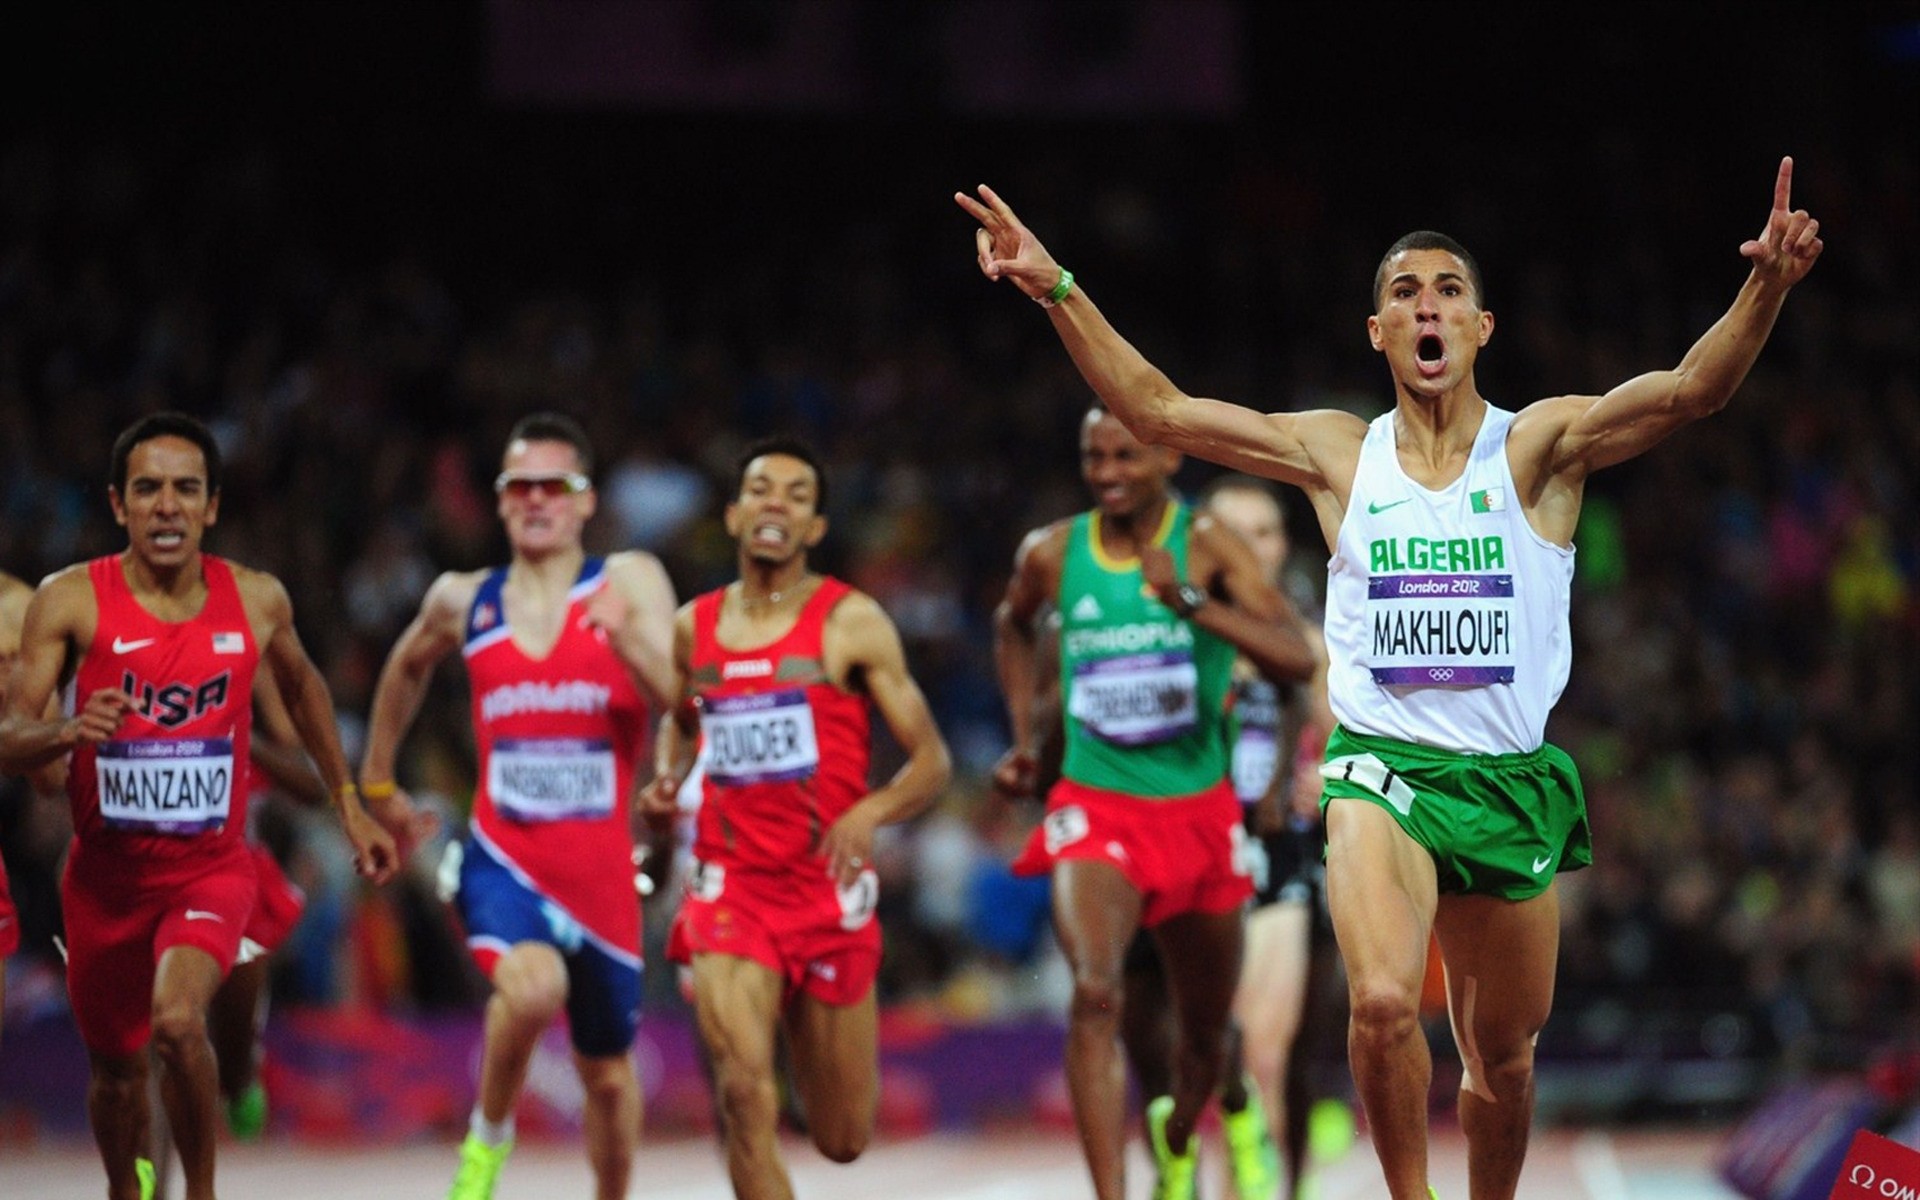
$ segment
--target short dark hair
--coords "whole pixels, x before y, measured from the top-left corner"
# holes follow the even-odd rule
[[[139,444],[162,437],[178,437],[193,443],[201,450],[205,466],[208,495],[218,494],[222,478],[222,459],[216,439],[209,427],[195,417],[176,411],[164,411],[140,418],[121,432],[116,438],[111,451],[109,487],[116,492],[124,494],[131,453]]]
[[[1272,483],[1260,477],[1240,472],[1228,472],[1213,479],[1199,492],[1198,507],[1207,507],[1217,496],[1227,492],[1238,492],[1263,496],[1272,502],[1284,520],[1286,510],[1279,493]]]
[[[594,456],[590,441],[583,427],[573,418],[558,412],[544,411],[528,415],[516,422],[509,433],[508,446],[517,440],[559,442],[570,445],[575,451],[580,471],[591,477],[594,466]]]
[[[1476,260],[1460,243],[1445,234],[1430,230],[1421,230],[1408,233],[1396,241],[1383,255],[1377,268],[1373,288],[1373,300],[1376,311],[1382,306],[1382,297],[1388,278],[1388,265],[1394,257],[1404,252],[1418,250],[1440,250],[1455,256],[1465,267],[1476,305],[1483,310],[1487,307],[1482,275]]]
[[[735,496],[739,496],[744,488],[749,467],[758,458],[776,454],[797,459],[810,466],[816,478],[815,510],[824,513],[828,497],[828,477],[818,453],[804,440],[788,435],[774,435],[757,440],[746,447],[737,459]]]

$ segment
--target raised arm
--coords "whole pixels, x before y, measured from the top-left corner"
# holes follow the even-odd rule
[[[586,620],[607,632],[608,641],[643,695],[657,711],[673,702],[678,689],[672,657],[673,631],[676,603],[673,587],[659,560],[649,552],[627,551],[610,556],[606,566],[608,586],[595,592],[586,603]]]
[[[872,861],[873,832],[879,826],[907,819],[923,811],[946,785],[951,775],[951,756],[921,691],[909,672],[897,630],[878,603],[862,593],[852,593],[836,604],[826,626],[828,667],[836,679],[859,680],[907,759],[888,782],[861,799],[838,818],[822,839],[821,851],[829,858],[829,870],[844,886],[852,884],[863,865]]]
[[[307,653],[294,625],[291,600],[278,578],[261,572],[245,570],[236,573],[242,597],[261,649],[263,664],[271,673],[291,721],[333,801],[345,833],[354,850],[356,868],[374,883],[385,883],[401,865],[393,837],[370,816],[362,804],[340,742],[334,705],[324,677]]]
[[[1647,373],[1623,383],[1601,396],[1565,396],[1530,405],[1516,420],[1510,439],[1510,456],[1519,486],[1530,507],[1543,500],[1548,506],[1546,525],[1553,523],[1555,484],[1577,488],[1588,473],[1640,455],[1686,424],[1724,408],[1745,378],[1769,336],[1788,291],[1806,275],[1824,247],[1817,220],[1791,206],[1792,158],[1783,158],[1777,174],[1771,211],[1760,235],[1739,248],[1753,266],[1728,311],[1707,330],[1673,369]]]
[[[1080,372],[1105,405],[1143,442],[1167,444],[1205,459],[1302,487],[1314,496],[1337,483],[1342,504],[1352,469],[1342,470],[1341,448],[1350,440],[1355,462],[1365,423],[1350,414],[1332,411],[1262,414],[1234,403],[1188,396],[1114,329],[1088,296],[998,195],[983,183],[977,199],[956,192],[955,201],[981,225],[975,234],[979,267],[989,279],[1010,281],[1026,296],[1047,305],[1052,324]]]

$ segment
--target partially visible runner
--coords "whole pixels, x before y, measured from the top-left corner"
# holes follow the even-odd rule
[[[1325,913],[1323,854],[1325,840],[1316,787],[1298,778],[1297,758],[1317,762],[1334,722],[1326,698],[1326,652],[1318,625],[1306,622],[1303,630],[1315,654],[1313,678],[1285,692],[1245,662],[1236,665],[1234,785],[1245,812],[1257,896],[1247,927],[1245,960],[1234,1005],[1235,1030],[1222,1089],[1225,1126],[1241,1200],[1263,1200],[1274,1195],[1274,1181],[1262,1181],[1259,1161],[1272,1146],[1281,1148],[1282,1197],[1299,1197],[1305,1164],[1311,1096],[1307,1050],[1314,1042],[1314,998],[1324,994],[1319,975],[1332,966],[1331,927]],[[1269,482],[1237,473],[1214,480],[1202,493],[1201,507],[1246,539],[1268,577],[1281,588],[1290,546],[1282,508]],[[1266,1138],[1253,1127],[1264,1120]]]
[[[18,655],[21,631],[27,606],[33,594],[32,586],[13,576],[0,571],[0,706],[3,706],[13,665]],[[6,960],[19,949],[20,935],[17,913],[10,892],[4,858],[0,858],[0,1023],[4,1020]]]
[[[1240,966],[1243,910],[1252,889],[1242,861],[1241,813],[1229,780],[1229,687],[1235,653],[1246,654],[1279,679],[1305,679],[1313,660],[1296,615],[1238,536],[1177,500],[1170,487],[1181,456],[1142,444],[1111,414],[1095,406],[1081,423],[1081,472],[1097,503],[1093,510],[1031,531],[1023,541],[994,624],[996,660],[1013,742],[995,771],[996,786],[1007,795],[1032,795],[1043,763],[1048,689],[1039,679],[1041,616],[1050,607],[1058,613],[1059,681],[1065,745],[1060,780],[1049,790],[1047,816],[1013,867],[1020,874],[1052,873],[1054,930],[1075,976],[1065,1063],[1077,1124],[1096,1194],[1103,1200],[1124,1197],[1125,1076],[1118,1038],[1124,1009],[1123,963],[1137,929],[1150,929],[1170,975],[1177,1033],[1167,1094],[1151,1095],[1146,1114],[1158,1172],[1155,1197],[1172,1200],[1194,1195],[1197,1156],[1191,1135],[1218,1081],[1226,1024]]]
[[[668,817],[693,762],[696,737],[707,748],[693,862],[669,945],[670,958],[690,965],[699,1033],[711,1060],[732,1188],[740,1200],[789,1200],[793,1191],[776,1136],[780,1107],[776,1046],[783,1028],[809,1135],[820,1152],[839,1164],[857,1159],[872,1137],[879,1087],[875,982],[881,958],[877,874],[871,866],[875,829],[922,812],[950,777],[949,753],[907,664],[895,625],[874,600],[839,580],[810,571],[807,554],[826,534],[827,478],[814,451],[795,439],[756,442],[741,458],[735,497],[726,508],[726,527],[738,543],[739,581],[687,602],[674,623],[674,655],[681,684],[677,718],[656,749],[658,777],[646,794],[649,810]],[[877,710],[906,758],[892,778],[876,789],[870,785],[870,710]]]
[[[31,770],[71,754],[68,783],[75,835],[62,886],[72,1011],[90,1056],[89,1114],[114,1200],[134,1200],[152,1193],[147,1089],[149,1037],[161,1066],[161,1091],[182,1161],[188,1200],[212,1200],[218,1079],[206,1024],[209,1002],[234,961],[257,889],[244,839],[253,677],[264,660],[286,698],[300,736],[336,802],[360,871],[380,883],[398,868],[394,843],[358,800],[338,739],[331,697],[294,629],[292,605],[278,579],[202,552],[200,543],[219,513],[220,454],[206,426],[180,413],[146,416],[120,434],[113,447],[108,498],[130,541],[126,551],[58,571],[39,586],[27,612],[19,662],[0,727],[0,767]],[[56,687],[71,677],[76,713],[61,719],[44,715]]]
[[[1534,1109],[1534,1041],[1550,1013],[1559,943],[1556,873],[1589,865],[1592,847],[1576,765],[1543,738],[1547,717],[1569,677],[1572,541],[1588,476],[1638,455],[1729,402],[1764,346],[1788,293],[1823,251],[1818,222],[1791,206],[1792,159],[1781,160],[1764,229],[1738,248],[1751,267],[1731,305],[1672,368],[1639,375],[1600,395],[1555,395],[1509,412],[1480,396],[1473,369],[1496,328],[1477,263],[1455,240],[1427,229],[1397,239],[1377,264],[1366,331],[1393,379],[1394,407],[1371,422],[1340,410],[1266,413],[1185,394],[1129,344],[992,189],[954,198],[974,220],[978,267],[1046,307],[1054,329],[1090,387],[1143,438],[1301,487],[1313,507],[1330,551],[1326,623],[1330,701],[1339,718],[1324,762],[1328,897],[1349,980],[1349,1058],[1387,1184],[1395,1200],[1428,1196],[1427,1127],[1432,1065],[1418,1013],[1430,942],[1437,935],[1462,1073],[1459,1107],[1474,1197],[1512,1197],[1518,1186]]]
[[[512,557],[507,567],[440,575],[388,656],[373,698],[361,778],[370,803],[406,845],[421,833],[420,819],[395,780],[396,756],[440,661],[459,651],[467,669],[479,762],[468,839],[457,844],[457,907],[474,959],[491,980],[478,1092],[450,1200],[487,1200],[512,1147],[516,1108],[538,1040],[564,1011],[585,1096],[585,1140],[599,1200],[625,1197],[643,1112],[631,1051],[641,994],[641,915],[634,874],[631,808],[636,766],[648,743],[649,705],[670,694],[673,589],[657,558],[639,550],[589,558],[581,539],[596,506],[591,445],[577,422],[559,413],[537,413],[520,420],[510,433],[495,486]]]

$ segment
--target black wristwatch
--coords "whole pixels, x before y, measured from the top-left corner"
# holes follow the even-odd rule
[[[1210,597],[1207,591],[1189,582],[1182,582],[1177,588],[1174,601],[1169,607],[1181,618],[1189,618],[1209,602]]]

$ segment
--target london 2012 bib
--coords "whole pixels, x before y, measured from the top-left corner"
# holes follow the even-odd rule
[[[1185,651],[1165,651],[1145,654],[1083,660],[1074,665],[1068,707],[1069,714],[1093,734],[1107,741],[1124,745],[1146,745],[1172,740],[1194,729],[1198,723],[1198,672],[1192,655]]]
[[[224,826],[231,810],[234,763],[232,738],[182,739],[155,738],[104,741],[96,749],[96,766],[100,815],[109,828],[155,835],[192,836]]]
[[[610,740],[551,738],[547,739],[501,739],[494,742],[488,764],[488,790],[497,811],[511,819],[526,823],[602,817],[613,811],[617,798],[617,769]]]
[[[793,781],[814,775],[820,762],[812,710],[803,689],[795,689],[709,698],[703,706],[701,725],[709,780],[724,786]]]

